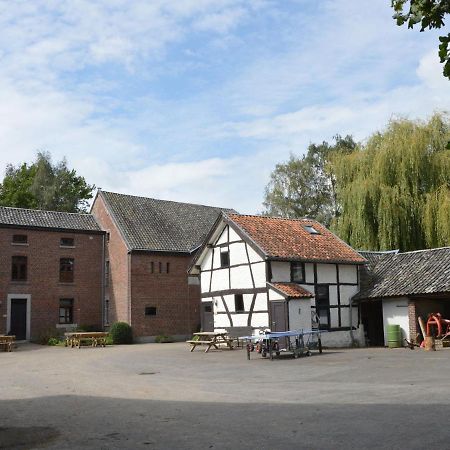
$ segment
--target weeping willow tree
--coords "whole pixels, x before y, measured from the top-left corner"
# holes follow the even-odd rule
[[[331,160],[331,166],[336,178],[337,198],[341,206],[341,215],[334,220],[333,229],[355,248],[376,250],[399,249],[403,251],[450,245],[450,151],[447,146],[450,139],[450,120],[446,114],[435,114],[426,122],[408,120],[404,119],[392,120],[384,131],[372,135],[365,145],[360,146],[351,154],[336,154]]]

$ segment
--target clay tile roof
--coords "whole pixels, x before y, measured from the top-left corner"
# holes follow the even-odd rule
[[[315,295],[303,288],[299,285],[294,283],[286,283],[275,282],[271,283],[267,283],[272,286],[281,293],[291,298],[311,298]]]
[[[310,219],[288,219],[271,217],[228,214],[228,218],[249,236],[258,247],[270,258],[288,259],[321,262],[346,263],[361,264],[366,261],[361,255],[318,222]],[[312,234],[304,228],[309,226],[317,230],[318,234]]]
[[[0,227],[41,228],[58,229],[56,230],[78,231],[101,232],[101,229],[91,214],[62,212],[6,207],[0,206]]]

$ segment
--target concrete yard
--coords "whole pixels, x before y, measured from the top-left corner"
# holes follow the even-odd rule
[[[398,449],[450,448],[450,349],[428,352],[420,350],[385,349],[330,350],[319,356],[272,361],[255,356],[250,362],[242,350],[189,353],[187,344],[175,343],[74,349],[23,344],[13,353],[0,353],[0,448],[28,449],[41,447],[55,449],[355,449],[383,448]]]

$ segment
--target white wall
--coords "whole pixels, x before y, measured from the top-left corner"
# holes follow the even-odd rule
[[[342,331],[325,332],[321,334],[322,345],[325,347],[336,348],[352,347],[350,331],[344,330]],[[355,341],[355,345],[361,347],[365,347],[365,340],[363,327],[362,325],[357,329],[353,331],[353,336]]]
[[[289,329],[292,330],[311,330],[312,325],[311,320],[311,299],[292,299],[288,301],[289,313]]]
[[[336,268],[335,264],[317,264],[317,279],[318,283],[336,283],[337,281],[337,277]]]
[[[339,275],[340,283],[354,283],[356,284],[358,280],[357,273],[357,267],[359,266],[353,265],[346,265],[340,264],[339,267]]]
[[[290,264],[289,262],[277,261],[272,261],[271,263],[272,275],[272,281],[277,282],[290,282],[291,280]]]
[[[410,339],[409,332],[408,300],[407,298],[399,298],[397,299],[386,299],[382,301],[383,317],[383,325],[384,331],[385,345],[387,345],[387,325],[395,324],[400,325],[402,332],[402,338]]]

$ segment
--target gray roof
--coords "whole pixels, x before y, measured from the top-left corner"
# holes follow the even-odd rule
[[[46,228],[73,231],[90,231],[101,232],[101,229],[91,214],[72,213],[51,211],[37,210],[17,208],[7,207],[0,206],[0,227],[41,228]]]
[[[234,210],[179,202],[161,200],[143,197],[100,191],[100,194],[103,198],[130,250],[160,251],[190,253],[200,246],[222,211],[229,212],[235,212]]]
[[[391,252],[383,253],[379,252],[359,252],[370,261],[361,271],[361,290],[353,299],[359,300],[427,294],[450,293],[450,247],[440,248],[401,253]],[[368,259],[368,253],[371,254]]]

